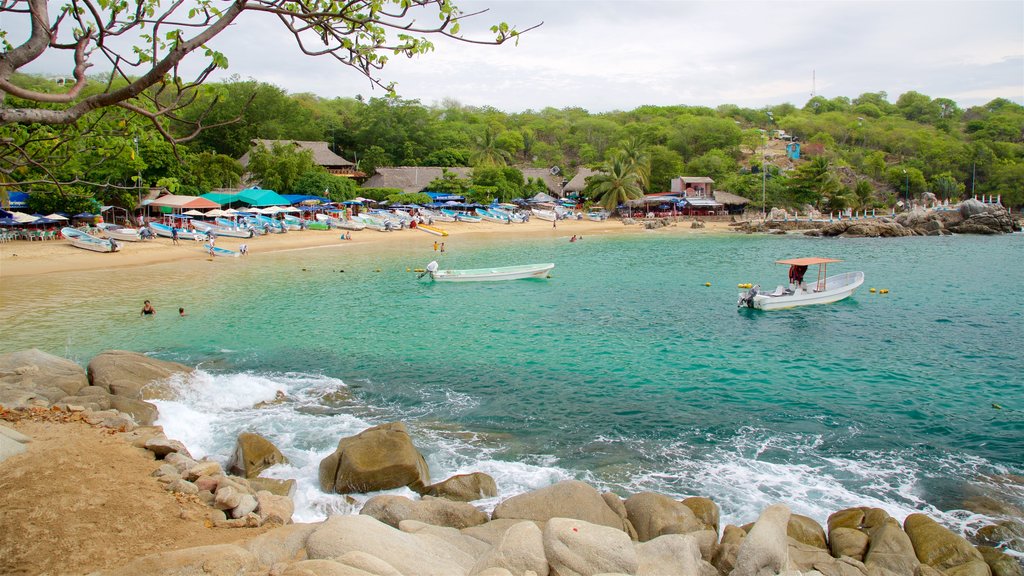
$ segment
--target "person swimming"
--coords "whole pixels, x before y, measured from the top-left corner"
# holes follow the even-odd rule
[[[145,300],[144,305],[141,311],[140,316],[146,316],[155,315],[155,309],[149,300]]]

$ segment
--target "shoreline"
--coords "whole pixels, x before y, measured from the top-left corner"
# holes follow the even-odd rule
[[[308,230],[261,236],[251,239],[219,237],[216,246],[236,250],[243,243],[248,245],[249,255],[241,258],[259,260],[262,255],[308,249],[339,247],[375,252],[387,250],[420,250],[436,241],[450,244],[475,243],[484,239],[505,238],[509,239],[570,237],[574,235],[621,235],[651,233],[681,235],[698,235],[727,233],[732,231],[729,222],[706,222],[704,228],[690,228],[691,220],[680,220],[672,225],[655,230],[648,230],[638,225],[626,226],[617,219],[595,222],[587,220],[559,220],[557,228],[545,221],[534,218],[531,222],[507,225],[489,222],[473,223],[440,223],[436,225],[450,234],[444,238],[409,229],[386,233],[368,230],[352,232],[352,240],[340,240],[341,230],[319,231]],[[73,247],[65,240],[28,242],[19,241],[0,244],[0,278],[33,277],[71,272],[127,270],[158,264],[213,260],[196,241],[180,240],[176,247],[165,237],[142,242],[121,242],[122,251],[114,253],[95,253]]]

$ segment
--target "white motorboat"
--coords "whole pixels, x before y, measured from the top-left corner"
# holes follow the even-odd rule
[[[140,229],[124,227],[111,223],[101,223],[97,225],[104,233],[108,238],[112,238],[119,241],[135,242],[143,240]]]
[[[532,208],[531,213],[536,217],[542,220],[549,221],[555,221],[557,217],[557,213],[553,210],[547,210],[536,208]]]
[[[788,288],[781,285],[771,292],[762,292],[759,285],[752,286],[745,292],[740,292],[737,306],[765,310],[776,310],[804,306],[837,302],[850,296],[864,281],[864,273],[859,271],[827,276],[827,264],[842,261],[835,259],[810,257],[780,260],[775,263],[790,265],[790,284]],[[803,281],[803,276],[809,266],[818,265],[818,277],[815,283],[809,285]]]
[[[216,236],[221,237],[250,238],[254,237],[256,233],[252,228],[243,228],[227,227],[199,221],[193,221],[193,225],[195,229],[205,233],[209,236],[211,232]]]
[[[98,252],[115,252],[120,251],[121,247],[114,239],[104,239],[93,236],[71,227],[64,227],[61,232],[62,236],[66,239],[74,246],[83,249]]]
[[[546,278],[556,264],[550,263],[476,269],[448,270],[440,270],[435,260],[427,266],[425,274],[429,274],[434,281],[445,282],[500,281],[533,278]]]

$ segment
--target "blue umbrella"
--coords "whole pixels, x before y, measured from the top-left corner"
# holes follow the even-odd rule
[[[73,218],[91,218],[95,217],[95,215],[87,212],[83,212],[83,213],[76,214]]]

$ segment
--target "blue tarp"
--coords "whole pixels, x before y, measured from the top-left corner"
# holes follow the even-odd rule
[[[464,201],[465,197],[448,193],[430,192],[425,193],[432,198],[435,202],[456,201]]]
[[[14,209],[21,208],[26,208],[29,195],[24,192],[17,192],[13,191],[9,192],[10,208]]]
[[[307,201],[318,201],[322,203],[328,203],[332,201],[328,198],[320,196],[287,194],[284,194],[280,196],[293,204],[298,204]]]

